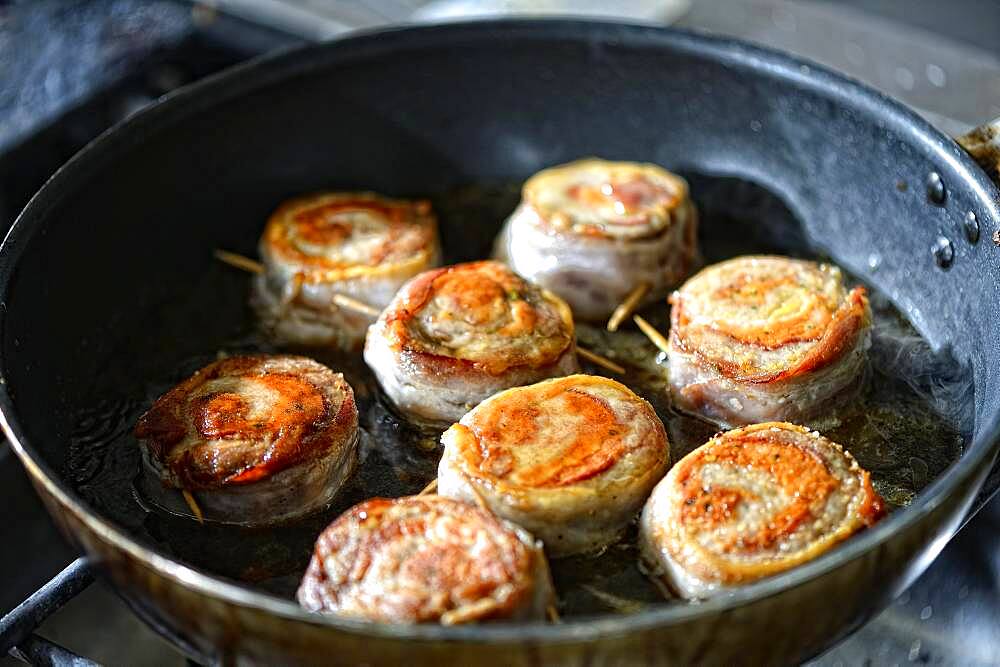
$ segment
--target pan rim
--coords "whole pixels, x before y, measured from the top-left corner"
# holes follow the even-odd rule
[[[483,38],[551,40],[558,38],[613,43],[617,37],[630,37],[630,46],[665,47],[674,52],[690,54],[773,76],[817,91],[836,101],[882,116],[888,125],[906,131],[915,143],[924,143],[937,157],[968,177],[968,185],[994,219],[1000,219],[1000,206],[995,187],[965,152],[919,116],[876,90],[817,64],[773,50],[737,40],[647,24],[557,18],[458,22],[363,31],[323,44],[298,47],[257,58],[179,90],[100,135],[66,163],[44,184],[17,218],[0,248],[0,300],[7,295],[15,266],[49,208],[74,189],[82,174],[141,136],[158,131],[212,106],[280,80],[305,75],[311,70],[376,55],[450,44],[489,41]],[[450,627],[434,625],[391,625],[307,613],[292,601],[236,584],[192,567],[137,542],[124,529],[97,514],[39,457],[23,430],[7,383],[0,383],[0,425],[31,477],[103,540],[178,585],[233,605],[255,609],[283,618],[353,633],[402,640],[501,643],[529,640],[554,643],[592,640],[671,624],[736,608],[779,594],[832,571],[874,549],[922,519],[969,482],[978,488],[1000,446],[992,435],[1000,431],[1000,408],[994,405],[990,417],[959,459],[920,493],[914,502],[869,530],[812,562],[698,604],[667,604],[632,615],[573,619],[558,625],[527,623]],[[8,311],[0,307],[0,334],[6,329]],[[0,348],[0,379],[10,361]],[[943,547],[949,534],[938,539],[934,555]],[[200,96],[205,89],[215,92],[210,101]]]

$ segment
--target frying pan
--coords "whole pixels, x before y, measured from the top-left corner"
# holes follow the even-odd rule
[[[864,622],[922,573],[967,516],[994,460],[1000,428],[1000,250],[989,239],[1000,220],[997,187],[961,147],[888,98],[818,66],[738,42],[654,27],[557,20],[455,24],[368,33],[271,57],[230,71],[171,96],[99,138],[56,174],[21,214],[0,251],[0,402],[7,434],[57,524],[142,617],[204,662],[530,665],[534,664],[789,663],[813,656]],[[558,625],[387,626],[305,614],[293,602],[196,568],[134,534],[139,528],[114,519],[116,510],[78,492],[83,471],[69,464],[75,447],[99,448],[100,435],[80,440],[76,415],[119,383],[164,368],[182,368],[194,355],[218,349],[246,309],[241,276],[219,273],[210,250],[224,246],[250,255],[262,222],[275,203],[292,194],[326,187],[367,188],[395,195],[433,194],[473,182],[515,182],[543,167],[587,155],[656,162],[685,173],[749,182],[780,200],[797,222],[787,238],[800,238],[890,298],[935,350],[949,350],[957,371],[973,381],[972,421],[962,454],[903,510],[815,562],[700,604],[661,604],[634,615],[587,618]],[[452,259],[483,255],[495,230],[470,225],[446,228],[444,242]],[[699,206],[733,194],[701,188]]]

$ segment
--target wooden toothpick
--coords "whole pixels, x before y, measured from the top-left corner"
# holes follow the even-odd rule
[[[265,273],[265,268],[263,264],[251,258],[224,250],[216,249],[213,254],[217,259],[230,266],[259,275]],[[332,299],[333,303],[339,307],[361,313],[373,318],[380,316],[381,310],[362,301],[340,294],[335,294]],[[289,301],[295,298],[298,293],[299,283],[294,291],[289,294]],[[301,282],[301,278],[297,279]]]
[[[639,315],[634,315],[633,320],[652,343],[653,342],[662,352],[667,353],[669,345],[668,341],[659,331],[643,318]]]
[[[601,355],[600,355],[578,345],[577,352],[583,358],[599,366],[618,374],[625,374],[625,368]]]
[[[181,492],[186,503],[199,523],[204,524],[204,514],[191,493],[186,489],[182,489]]]
[[[612,332],[616,332],[623,321],[632,314],[643,298],[651,288],[650,284],[646,282],[642,282],[631,291],[613,313],[606,326],[607,331]]]
[[[264,264],[242,255],[219,249],[214,250],[214,256],[222,262],[245,271],[257,274],[263,274],[265,270]]]

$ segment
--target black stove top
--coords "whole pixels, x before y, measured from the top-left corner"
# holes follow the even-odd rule
[[[215,11],[209,5],[169,0],[47,0],[0,4],[0,112],[0,225],[3,229],[48,176],[83,145],[112,124],[173,89],[253,56],[299,43],[303,37]],[[890,607],[852,637],[811,664],[1000,664],[1000,502],[999,498],[986,507],[943,552],[926,574]],[[0,571],[8,573],[0,589],[0,612],[6,612],[71,562],[76,555],[60,540],[8,446],[0,443],[0,504],[8,510],[0,531],[5,547],[0,553]],[[181,654],[134,618],[121,601],[101,584],[95,584],[52,616],[38,633],[96,661],[136,665],[184,664]],[[826,17],[834,9],[823,3],[790,3],[777,0],[745,0],[739,24],[748,36],[777,45],[773,31],[785,31],[799,9]],[[686,24],[730,32],[735,18],[714,4],[696,1]],[[274,0],[284,4],[309,5],[312,0]],[[754,17],[769,16],[772,24],[754,24]],[[416,0],[376,3],[413,6]],[[13,658],[0,658],[0,665],[16,664]],[[1000,11],[994,34],[1000,34]],[[942,124],[961,116],[952,113]]]

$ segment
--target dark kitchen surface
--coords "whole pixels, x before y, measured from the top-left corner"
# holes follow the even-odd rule
[[[57,166],[108,125],[175,87],[252,56],[301,41],[304,37],[259,25],[266,13],[247,21],[182,1],[96,0],[53,1],[0,3],[0,227],[6,227],[26,200]],[[1000,64],[997,60],[1000,4],[991,0],[954,2],[853,0],[847,3],[696,0],[681,24],[739,36],[796,52],[862,78],[911,104],[948,132],[1000,114]],[[846,641],[810,665],[948,664],[981,665],[1000,663],[1000,497],[985,508],[942,553],[925,575],[889,608]],[[0,611],[10,609],[75,557],[56,534],[8,446],[0,444],[0,503],[7,509],[0,530],[5,546],[0,554],[5,580],[0,588]],[[101,584],[96,584],[52,617],[39,633],[103,664],[172,665],[184,662],[178,653],[134,618],[119,599]],[[353,4],[312,0],[247,1],[235,5],[282,5],[299,11],[322,3],[325,34],[334,34],[362,14]],[[381,21],[404,20],[406,12],[422,3],[415,0],[372,1]],[[8,658],[0,658],[0,664],[19,664]]]
[[[253,56],[302,42],[301,38],[176,0],[40,0],[30,2],[0,3],[0,228],[5,232],[11,221],[52,172],[92,139],[119,120],[171,90]]]
[[[20,138],[42,129],[66,107],[82,101],[89,92],[126,75],[134,61],[148,56],[157,48],[174,46],[185,35],[190,16],[184,7],[173,3],[158,2],[148,3],[122,0],[114,2],[71,3],[39,2],[29,11],[13,6],[2,8],[5,39],[0,44],[0,58],[4,64],[5,77],[1,80],[4,116],[0,129],[0,149],[7,149]]]

